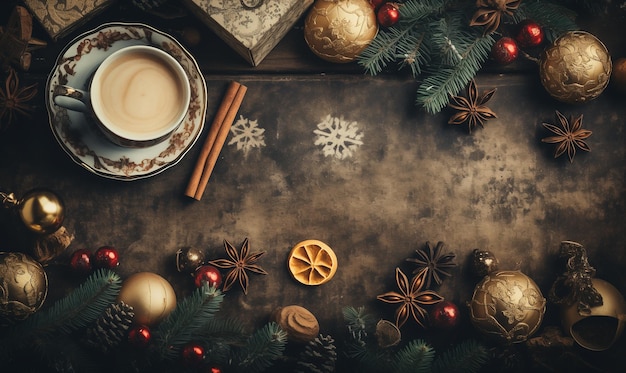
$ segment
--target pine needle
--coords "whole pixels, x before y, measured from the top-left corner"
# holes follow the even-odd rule
[[[433,365],[433,372],[436,373],[454,372],[463,373],[472,373],[480,371],[489,358],[489,351],[481,344],[474,340],[468,340],[462,342],[438,356]]]
[[[252,373],[261,372],[273,365],[274,360],[282,356],[284,350],[287,343],[287,334],[276,322],[270,322],[262,328],[258,330],[248,338],[246,345],[240,350],[235,361],[239,362],[236,367],[237,371]]]
[[[206,282],[202,287],[196,289],[192,295],[184,299],[178,303],[176,309],[164,320],[160,323],[154,333],[156,342],[155,347],[159,350],[162,357],[172,359],[177,358],[180,347],[189,342],[202,331],[209,321],[211,321],[220,307],[224,297],[223,293],[218,289],[212,287]]]
[[[396,353],[392,366],[392,371],[396,373],[417,373],[422,372],[426,373],[431,372],[432,363],[434,359],[435,353],[434,349],[423,340],[413,340],[401,350]]]

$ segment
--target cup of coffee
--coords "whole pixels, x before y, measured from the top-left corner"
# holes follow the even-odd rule
[[[98,67],[90,81],[88,90],[62,85],[56,86],[53,90],[54,103],[72,110],[82,111],[92,116],[94,121],[107,138],[117,145],[128,147],[139,148],[155,145],[165,140],[178,128],[185,118],[190,101],[191,91],[188,78],[183,68],[171,55],[155,47],[144,45],[137,45],[123,48],[109,55]]]

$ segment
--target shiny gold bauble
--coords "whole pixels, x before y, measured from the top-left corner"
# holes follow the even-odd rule
[[[517,343],[526,341],[539,327],[543,319],[545,312],[546,301],[537,285],[531,278],[519,271],[500,271],[487,275],[475,288],[473,296],[469,305],[471,321],[476,329],[495,340],[505,343]]]
[[[611,82],[614,87],[622,93],[626,93],[626,58],[619,58],[613,62],[613,71],[611,77]]]
[[[47,275],[41,264],[24,253],[12,252],[0,252],[0,315],[13,320],[23,320],[40,309],[46,299],[48,288],[48,282]]]
[[[64,204],[60,197],[52,191],[45,189],[33,189],[25,194],[18,203],[18,212],[21,219],[24,224],[29,230],[38,234],[50,234],[55,232],[62,226],[65,215],[65,209]]]
[[[378,24],[373,7],[368,0],[316,0],[309,11],[305,20],[304,29],[305,40],[309,47],[316,55],[325,60],[336,63],[346,63],[354,61],[363,50],[372,42],[378,31]]]
[[[582,31],[573,31],[564,34],[555,40],[552,46],[546,49],[540,60],[540,76],[543,86],[551,96],[560,101],[571,104],[584,103],[598,97],[608,85],[612,69],[611,59],[607,49],[603,43],[590,33]]]
[[[151,272],[140,272],[130,276],[123,282],[118,297],[118,301],[123,301],[127,304],[133,307],[135,315],[134,320],[136,323],[148,326],[154,325],[161,321],[171,313],[176,306],[176,296],[174,290],[169,282],[159,275]]]
[[[622,333],[626,322],[626,301],[620,292],[612,285],[606,281],[594,277],[591,281],[593,286],[602,297],[603,304],[599,306],[590,308],[590,313],[581,315],[578,311],[578,304],[575,302],[569,305],[564,305],[561,310],[561,317],[563,326],[565,330],[580,346],[593,351],[600,351],[605,350],[612,346]]]

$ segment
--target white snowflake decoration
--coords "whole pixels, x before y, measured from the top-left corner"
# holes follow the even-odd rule
[[[364,143],[361,140],[363,133],[359,131],[357,122],[348,122],[342,118],[332,117],[328,114],[321,122],[317,124],[317,129],[313,131],[317,136],[315,141],[315,145],[323,145],[322,151],[325,156],[333,156],[339,159],[344,159],[352,156],[354,152]]]
[[[258,120],[250,120],[240,115],[239,119],[232,125],[230,132],[233,135],[228,145],[236,144],[237,150],[242,150],[246,155],[253,148],[260,148],[265,146],[264,135],[265,129],[258,127]]]

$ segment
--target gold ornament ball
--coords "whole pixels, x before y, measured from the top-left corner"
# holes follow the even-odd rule
[[[154,325],[161,321],[171,313],[176,306],[176,296],[174,290],[169,282],[159,275],[151,272],[139,272],[128,277],[123,283],[118,296],[118,301],[122,301],[133,307],[135,314],[134,321],[139,324],[149,326]]]
[[[545,89],[552,97],[560,101],[571,104],[578,104],[587,102],[599,96],[608,85],[612,69],[612,62],[606,46],[592,34],[582,31],[573,31],[564,34],[555,40],[552,46],[546,49],[540,60],[540,78]]]
[[[626,58],[618,58],[613,64],[613,71],[611,77],[611,81],[614,87],[622,93],[626,93]]]
[[[613,285],[606,281],[598,278],[591,279],[593,286],[598,292],[602,296],[603,304],[599,306],[591,308],[589,314],[580,314],[578,311],[578,303],[564,305],[561,310],[561,317],[564,330],[581,346],[592,351],[602,351],[610,348],[621,335],[624,329],[626,322],[626,301],[622,295]]]
[[[336,63],[348,63],[354,61],[363,50],[372,42],[378,31],[378,25],[374,9],[368,0],[316,0],[306,16],[304,27],[304,34],[305,40],[310,49],[319,57],[325,60]]]
[[[40,309],[46,298],[48,290],[48,282],[47,275],[41,264],[24,253],[12,252],[0,252],[0,315],[7,317],[14,320],[23,320]]]
[[[543,319],[545,312],[546,301],[537,285],[531,278],[519,271],[499,271],[488,275],[475,287],[473,296],[469,305],[471,321],[475,328],[484,334],[496,340],[507,344],[524,342],[538,329]]]
[[[65,215],[65,207],[63,202],[59,196],[50,190],[44,189],[33,189],[25,194],[18,203],[18,209],[19,215],[23,223],[29,230],[38,234],[50,234],[55,232],[62,226]]]

